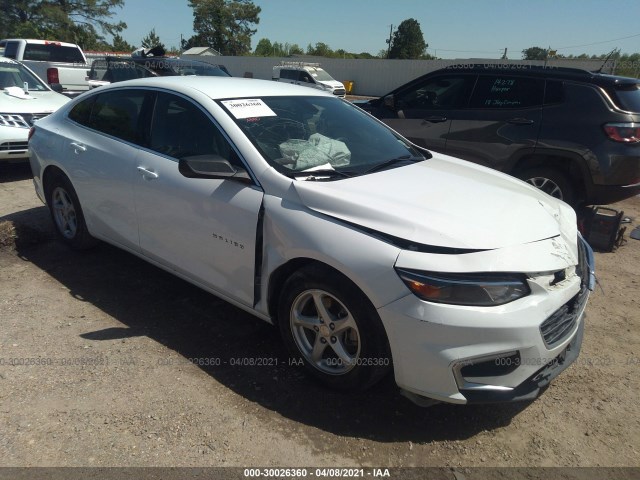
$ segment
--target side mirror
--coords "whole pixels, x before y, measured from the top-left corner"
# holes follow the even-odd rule
[[[209,155],[199,155],[187,157],[179,160],[179,172],[184,176],[188,178],[228,179],[232,179],[245,183],[252,183],[252,179],[244,168],[234,166],[227,160],[215,154]]]
[[[62,93],[63,92],[63,88],[61,84],[59,83],[53,83],[49,85],[52,90],[58,93]]]
[[[390,94],[384,97],[384,105],[391,110],[394,111],[396,110],[395,99],[394,94]]]

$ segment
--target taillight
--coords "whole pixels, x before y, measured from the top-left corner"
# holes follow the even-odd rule
[[[56,83],[56,84],[60,83],[59,80],[58,68],[48,68],[47,71],[47,83],[52,84]]]
[[[28,134],[28,141],[32,138],[35,132],[35,127],[31,127]]]
[[[609,138],[617,142],[626,143],[640,143],[640,124],[634,123],[609,123],[604,126],[604,129]]]

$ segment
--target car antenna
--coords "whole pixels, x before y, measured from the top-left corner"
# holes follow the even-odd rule
[[[619,52],[619,49],[618,48],[614,48],[607,56],[605,59],[605,60],[601,66],[598,70],[594,71],[594,73],[602,73],[602,70],[608,61],[611,57],[613,55],[618,52]]]

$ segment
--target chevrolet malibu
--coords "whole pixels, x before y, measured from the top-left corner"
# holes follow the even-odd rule
[[[31,163],[37,195],[48,205],[59,237],[73,248],[85,249],[100,239],[132,253],[277,326],[294,359],[301,359],[307,371],[328,387],[345,390],[367,388],[391,371],[404,394],[421,405],[437,401],[456,403],[498,402],[533,398],[577,357],[582,339],[585,306],[594,282],[593,255],[577,231],[575,214],[569,206],[516,179],[477,165],[420,149],[360,109],[332,95],[282,83],[235,78],[167,77],[122,82],[87,93],[36,124],[30,134]]]

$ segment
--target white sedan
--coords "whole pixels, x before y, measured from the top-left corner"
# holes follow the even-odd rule
[[[26,160],[28,155],[27,140],[29,130],[37,120],[43,118],[68,102],[69,98],[53,91],[29,69],[18,62],[4,57],[0,57],[0,162]]]
[[[594,282],[592,252],[577,231],[575,214],[569,206],[512,177],[453,158],[421,150],[360,109],[329,94],[275,82],[233,78],[169,77],[124,81],[85,94],[37,124],[30,134],[31,163],[37,195],[49,206],[59,237],[73,248],[89,248],[98,238],[139,256],[277,326],[293,357],[326,386],[345,390],[367,388],[392,370],[397,384],[410,399],[425,405],[435,400],[456,403],[512,401],[534,397],[577,357],[581,344],[586,303]]]

